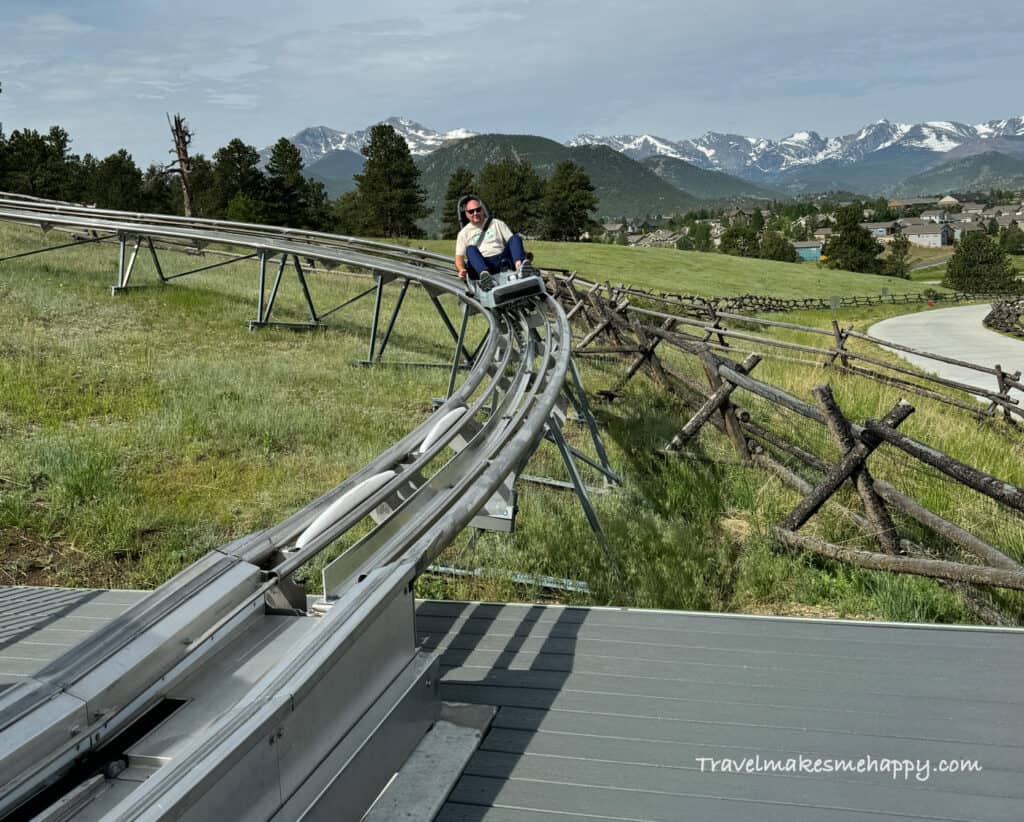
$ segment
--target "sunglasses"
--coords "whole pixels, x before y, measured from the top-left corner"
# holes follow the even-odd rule
[[[467,209],[466,212],[469,215],[471,215],[479,213],[483,211],[483,209],[481,208],[476,208],[474,209]]]

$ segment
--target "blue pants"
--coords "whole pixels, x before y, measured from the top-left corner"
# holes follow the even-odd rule
[[[476,275],[473,279],[477,279],[482,272],[496,273],[502,270],[511,270],[515,268],[516,263],[526,259],[522,238],[516,233],[510,239],[501,253],[490,257],[484,257],[476,246],[466,246],[466,260],[469,272]]]

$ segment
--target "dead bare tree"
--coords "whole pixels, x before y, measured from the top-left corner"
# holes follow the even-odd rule
[[[167,117],[174,143],[174,148],[169,152],[177,155],[176,163],[171,163],[164,169],[165,173],[175,173],[179,176],[182,188],[185,216],[189,217],[193,216],[192,199],[192,194],[189,175],[191,169],[188,147],[192,140],[193,134],[184,117],[177,113],[172,119],[168,113]]]

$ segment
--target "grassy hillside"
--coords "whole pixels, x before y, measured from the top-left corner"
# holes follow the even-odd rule
[[[642,160],[643,165],[677,188],[693,196],[703,200],[766,199],[780,198],[784,196],[780,192],[751,183],[723,172],[706,170],[680,159],[657,155]]]
[[[675,187],[641,164],[605,146],[587,146],[570,148],[550,139],[526,135],[483,135],[463,140],[435,151],[417,161],[422,171],[421,183],[428,194],[428,205],[433,211],[433,216],[424,221],[432,230],[441,224],[440,212],[449,178],[458,167],[466,167],[476,174],[486,165],[508,159],[526,160],[532,164],[543,177],[548,177],[560,161],[573,160],[585,169],[595,187],[599,202],[599,214],[613,218],[685,211],[697,204],[696,199]]]
[[[736,257],[717,253],[693,252],[662,248],[638,248],[592,243],[529,242],[527,247],[533,251],[537,265],[574,270],[587,279],[598,281],[623,282],[660,291],[691,293],[712,296],[750,293],[782,297],[849,295],[877,295],[886,287],[891,294],[918,293],[922,286],[910,281],[874,275],[832,270],[809,263],[785,263]],[[454,241],[416,241],[416,245],[441,254],[453,253]]]
[[[365,354],[371,303],[360,301],[333,316],[329,329],[307,334],[268,329],[250,334],[243,322],[253,315],[257,266],[245,262],[157,286],[149,261],[141,258],[135,276],[140,287],[114,299],[109,292],[117,249],[93,245],[5,263],[0,319],[0,565],[5,583],[152,587],[209,549],[283,517],[366,462],[430,412],[431,398],[444,392],[446,369],[355,366]],[[537,573],[588,581],[592,595],[564,594],[566,602],[931,621],[969,621],[957,597],[932,581],[867,572],[776,551],[767,531],[797,499],[761,472],[739,466],[725,439],[703,431],[685,460],[665,461],[655,454],[690,413],[672,396],[637,378],[618,402],[596,407],[613,466],[626,480],[621,489],[594,497],[599,516],[625,571],[621,580],[611,576],[573,496],[523,482],[515,534],[483,534],[473,547],[464,535],[441,557],[445,564]],[[921,401],[906,430],[1012,481],[1021,482],[1021,443],[990,427],[954,420],[948,409]],[[808,386],[828,379],[853,417],[876,416],[899,396],[896,391],[769,355],[758,373],[806,397]],[[389,347],[389,360],[445,360],[451,352],[450,339],[420,289],[411,289]],[[992,533],[999,544],[1024,545],[1020,524],[937,484],[928,501],[934,508]],[[418,582],[420,595],[497,600],[535,598],[542,593],[495,579],[446,579],[428,576]],[[629,248],[569,246],[562,253],[622,280]],[[309,273],[310,289],[327,303],[359,293],[367,281],[333,274]],[[611,386],[622,372],[621,363],[579,360],[590,392]],[[0,224],[0,256],[39,247],[39,232]],[[879,462],[876,475],[930,485],[927,471],[910,471],[899,457]],[[635,282],[656,282],[659,254],[640,253],[628,265]],[[301,297],[293,281],[281,287],[279,319],[303,318]],[[814,525],[854,546],[868,544],[827,512]],[[530,473],[563,477],[557,457],[545,445],[530,464]],[[839,321],[863,327],[892,308],[838,311]],[[196,258],[161,254],[166,273],[194,266]],[[833,314],[824,312],[786,318],[827,327]],[[576,446],[587,449],[585,433],[572,425],[566,431]],[[537,250],[555,258],[560,252],[554,244]],[[749,403],[761,420],[771,413]],[[699,366],[677,364],[699,377]]]

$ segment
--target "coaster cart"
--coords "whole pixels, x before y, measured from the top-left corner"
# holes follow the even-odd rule
[[[487,309],[506,308],[527,299],[547,293],[545,282],[539,271],[527,260],[520,269],[503,270],[497,273],[485,273],[477,280],[466,279],[467,291]],[[465,213],[465,204],[473,198],[483,203],[477,195],[465,195],[458,203],[458,215],[460,226],[465,226],[469,219]]]

